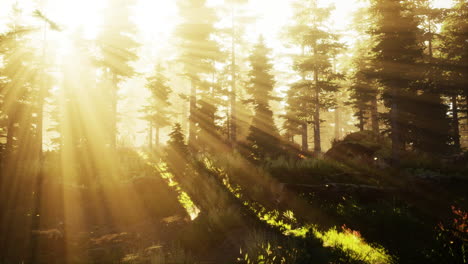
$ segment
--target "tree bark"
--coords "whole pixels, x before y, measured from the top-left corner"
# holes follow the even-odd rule
[[[155,128],[155,145],[158,150],[159,150],[160,142],[160,129],[159,125],[156,125]]]
[[[318,102],[316,106],[315,105],[314,120],[314,152],[317,153],[321,153],[321,147],[320,128],[320,108]],[[316,91],[316,96],[318,96],[318,94]]]
[[[372,132],[375,134],[377,134],[381,131],[379,131],[378,112],[377,96],[373,96],[371,102],[371,122]]]
[[[189,117],[189,134],[188,143],[189,145],[193,145],[195,141],[196,135],[196,107],[196,90],[195,81],[192,77],[191,82],[190,103],[190,107],[189,112],[190,110]]]
[[[47,47],[47,22],[44,22],[43,36],[42,59],[42,72],[39,83],[38,102],[37,125],[36,131],[37,135],[37,142],[38,146],[37,149],[38,153],[37,154],[42,167],[42,161],[43,145],[42,147],[43,139],[43,130],[44,108],[44,102],[46,95],[47,90],[45,78],[46,57]]]
[[[7,158],[9,156],[13,149],[14,143],[13,145],[14,129],[14,120],[13,115],[8,115],[7,133],[5,150]]]
[[[358,113],[358,117],[359,121],[358,127],[360,132],[364,131],[364,123],[365,125],[364,116],[364,112],[361,108]]]
[[[334,115],[335,123],[335,140],[339,140],[341,137],[341,123],[340,108],[337,106],[335,109]]]
[[[153,149],[153,123],[151,119],[149,121],[149,136],[148,134],[149,140],[148,144],[149,146],[149,150],[152,151]]]
[[[111,143],[111,147],[116,150],[117,134],[117,103],[118,97],[117,99],[118,83],[117,76],[111,72],[112,76],[111,99],[111,129],[110,133],[111,133],[110,137]]]
[[[468,89],[466,89],[465,102],[465,127],[464,140],[463,147],[468,147],[466,144],[468,143]]]
[[[307,152],[308,150],[308,129],[307,122],[304,122],[302,125],[302,151]]]
[[[39,159],[41,160],[42,155],[43,151],[43,122],[44,114],[43,116],[44,109],[45,89],[43,81],[40,85],[41,85],[39,93],[38,102],[37,124],[36,132],[37,134],[37,154]]]
[[[235,41],[235,8],[233,2],[232,7],[232,41],[231,46],[232,52],[231,50],[232,55],[231,76],[232,80],[231,87],[231,92],[230,105],[231,109],[230,126],[230,137],[232,146],[234,147],[237,141],[237,137],[236,108],[236,69],[235,71],[236,64]]]
[[[392,164],[395,166],[399,166],[400,162],[400,153],[403,148],[403,144],[401,140],[399,124],[398,118],[399,116],[398,92],[396,87],[392,87],[392,106],[390,111],[391,125],[391,130],[392,150],[391,148],[392,156]]]
[[[317,155],[321,153],[321,145],[320,124],[320,89],[318,85],[318,70],[316,66],[314,70],[315,96],[316,102],[315,106],[314,117],[314,151]],[[317,51],[316,42],[314,42],[313,47],[313,55],[316,56]]]
[[[451,97],[452,103],[452,108],[453,120],[452,118],[453,131],[454,145],[455,149],[457,152],[460,151],[461,146],[460,143],[460,138],[459,123],[458,108],[457,95],[452,95],[452,99]]]

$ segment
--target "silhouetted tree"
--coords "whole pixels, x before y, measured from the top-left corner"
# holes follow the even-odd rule
[[[249,0],[228,0],[227,2],[231,5],[230,9],[231,21],[231,63],[230,67],[231,73],[231,90],[229,94],[230,96],[230,105],[229,130],[229,137],[231,144],[235,145],[237,141],[237,90],[236,86],[238,77],[236,62],[237,58],[236,53],[236,47],[238,44],[241,35],[240,32],[241,32],[239,24],[241,24],[244,17],[240,16],[240,20],[238,15],[239,6],[246,4]]]
[[[332,62],[333,58],[342,46],[338,41],[338,36],[329,32],[326,27],[327,21],[330,15],[331,8],[319,8],[316,0],[311,1],[296,1],[294,6],[295,14],[295,24],[288,29],[288,34],[292,40],[293,44],[301,49],[302,53],[294,58],[294,66],[301,79],[292,85],[291,88],[298,98],[294,99],[290,97],[291,102],[289,102],[287,118],[296,117],[287,123],[292,124],[300,123],[301,129],[303,150],[308,150],[307,139],[307,125],[311,122],[314,126],[314,150],[317,154],[321,152],[321,127],[320,110],[329,108],[334,105],[334,100],[330,92],[336,91],[338,87],[334,81],[339,76],[333,71]]]
[[[5,153],[8,155],[25,149],[23,160],[31,158],[31,150],[27,149],[32,145],[37,146],[37,132],[36,128],[37,120],[33,119],[33,113],[36,113],[37,108],[38,68],[40,61],[39,54],[33,49],[30,36],[27,35],[35,29],[27,25],[24,21],[22,10],[15,5],[11,17],[11,21],[8,26],[8,31],[1,35],[0,49],[3,59],[1,74],[3,78],[1,78],[2,111],[6,119],[6,140]]]
[[[177,27],[176,34],[180,41],[180,52],[179,61],[184,65],[183,74],[189,80],[191,86],[189,99],[190,105],[190,114],[189,119],[190,123],[189,130],[188,142],[190,146],[194,146],[197,138],[197,133],[200,115],[197,103],[197,91],[201,88],[210,89],[209,84],[207,88],[206,80],[203,76],[214,72],[214,61],[219,60],[220,54],[218,44],[211,38],[215,32],[214,24],[217,20],[216,15],[213,9],[206,6],[206,0],[182,0],[178,2],[179,12],[183,22]],[[212,117],[214,109],[205,107],[205,114]],[[206,103],[213,104],[213,101],[208,100],[204,100],[204,104]]]
[[[48,95],[51,85],[52,87],[50,77],[47,73],[46,69],[50,67],[48,59],[48,43],[47,34],[50,29],[56,31],[61,31],[59,25],[54,22],[39,10],[35,10],[33,15],[37,18],[43,23],[42,29],[42,46],[40,52],[40,74],[38,71],[37,89],[37,93],[35,102],[36,106],[36,117],[37,137],[36,146],[37,154],[41,162],[43,157],[43,142],[44,136],[43,136],[45,104],[45,100]]]
[[[365,129],[365,125],[370,119],[371,129],[375,134],[379,133],[378,115],[377,108],[377,102],[379,93],[377,81],[371,77],[370,77],[372,70],[371,58],[368,51],[369,45],[372,41],[368,40],[361,43],[357,42],[358,47],[353,60],[354,71],[351,78],[352,82],[350,89],[351,93],[350,98],[350,103],[356,111],[355,116],[358,120],[357,126],[361,132]]]
[[[273,67],[268,56],[270,51],[265,45],[263,37],[261,37],[255,46],[251,55],[249,58],[251,66],[249,77],[248,92],[251,96],[250,102],[253,106],[255,112],[252,123],[249,130],[249,135],[247,139],[252,152],[251,157],[254,160],[261,160],[268,156],[273,156],[277,155],[280,149],[279,142],[279,134],[274,122],[273,113],[270,108],[269,102],[273,99],[272,94],[275,84],[274,76],[271,73]]]
[[[451,137],[450,132],[450,123],[447,115],[448,107],[443,97],[446,92],[441,82],[441,72],[438,66],[441,62],[440,57],[440,52],[437,52],[439,42],[436,36],[437,24],[441,22],[443,13],[442,9],[431,8],[431,1],[425,0],[419,0],[413,2],[410,10],[417,21],[419,30],[417,35],[417,39],[423,48],[422,61],[415,66],[419,68],[419,72],[416,79],[411,85],[415,92],[414,104],[408,109],[412,116],[409,140],[415,150],[435,155],[441,155],[449,153]]]
[[[441,45],[442,59],[441,68],[443,77],[442,82],[451,100],[452,133],[455,150],[460,151],[460,133],[459,129],[460,125],[459,116],[460,111],[464,111],[468,112],[468,46],[467,42],[468,36],[468,21],[467,17],[468,7],[468,3],[463,0],[457,0],[452,9],[448,13],[443,23],[441,35]],[[459,103],[461,94],[465,97],[464,108]]]
[[[166,155],[167,161],[173,165],[180,166],[185,162],[187,158],[189,153],[188,148],[185,142],[185,138],[180,123],[175,123],[169,137],[170,137],[168,142],[167,147]]]
[[[120,0],[116,1],[109,1],[104,14],[104,20],[101,32],[97,39],[97,44],[99,51],[97,61],[102,70],[105,85],[100,86],[104,90],[102,99],[107,108],[106,113],[102,116],[102,120],[107,126],[109,140],[110,145],[115,148],[118,133],[117,128],[118,118],[117,107],[119,99],[118,94],[119,84],[124,80],[134,75],[135,73],[131,63],[137,59],[136,49],[139,45],[134,39],[133,35],[136,33],[136,27],[131,21],[131,9],[135,2],[134,0]]]
[[[376,18],[376,23],[372,32],[376,44],[373,49],[374,53],[373,63],[375,76],[384,87],[383,94],[385,105],[391,110],[387,118],[392,140],[392,158],[395,165],[399,163],[400,154],[405,147],[405,142],[409,141],[408,136],[411,129],[411,125],[412,116],[410,108],[415,106],[415,90],[412,86],[413,82],[421,75],[421,70],[414,66],[422,61],[422,50],[421,46],[418,42],[418,24],[415,18],[408,1],[388,0],[373,0],[371,11]]]
[[[159,146],[160,134],[160,129],[169,125],[170,125],[170,111],[168,108],[171,104],[169,101],[169,97],[172,90],[168,84],[168,80],[164,74],[165,68],[159,63],[155,68],[155,72],[153,76],[148,77],[147,80],[146,88],[151,92],[151,96],[149,100],[149,104],[144,107],[143,111],[145,114],[145,118],[149,123],[149,127],[150,131],[149,135],[150,149],[152,149],[153,135],[152,137],[153,126],[155,129],[155,142],[156,146]]]

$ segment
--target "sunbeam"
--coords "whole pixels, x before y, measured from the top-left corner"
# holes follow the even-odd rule
[[[0,5],[0,264],[77,263],[167,264],[224,263],[250,264],[353,263],[380,264],[403,263],[465,263],[468,219],[468,151],[468,25],[466,0],[278,0],[90,0],[74,1],[52,0],[1,0]]]

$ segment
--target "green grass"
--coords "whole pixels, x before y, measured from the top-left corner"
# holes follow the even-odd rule
[[[223,178],[223,182],[227,189],[236,197],[241,200],[246,207],[257,215],[258,219],[280,230],[284,235],[301,238],[305,238],[308,234],[313,234],[322,241],[323,246],[333,248],[342,251],[351,259],[359,262],[372,264],[393,263],[393,259],[381,246],[367,244],[363,238],[352,232],[341,232],[334,228],[327,231],[320,231],[313,223],[307,224],[302,224],[298,223],[295,214],[292,210],[287,210],[282,212],[278,210],[269,210],[264,206],[256,201],[250,200],[244,195],[243,190],[240,186],[233,183],[228,179],[232,178],[226,170],[215,165],[215,161],[206,157],[203,161],[207,169]],[[246,263],[255,263],[251,261],[256,260],[260,263],[275,263],[274,260],[268,261],[269,255],[262,253],[255,257],[246,255]],[[311,168],[320,168],[320,162],[306,162],[302,165]],[[234,163],[230,163],[231,169]]]
[[[140,152],[139,155],[146,163],[157,171],[170,187],[174,189],[178,194],[178,199],[180,203],[185,209],[189,215],[192,221],[199,216],[200,210],[195,204],[190,196],[186,192],[182,190],[179,184],[175,179],[174,175],[167,169],[167,164],[163,162],[156,163],[151,160],[147,154]]]

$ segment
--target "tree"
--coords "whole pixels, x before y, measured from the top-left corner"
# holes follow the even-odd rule
[[[230,68],[231,72],[231,80],[230,103],[229,133],[229,137],[231,144],[235,145],[237,141],[237,114],[236,116],[237,108],[237,91],[236,87],[237,81],[237,75],[236,68],[237,70],[236,61],[236,46],[240,37],[240,30],[238,24],[239,24],[237,11],[238,11],[240,5],[246,4],[249,0],[230,0],[226,2],[231,3],[231,64]]]
[[[196,148],[199,150],[206,150],[210,149],[212,150],[219,147],[221,132],[220,134],[221,129],[217,121],[221,118],[217,114],[218,108],[222,103],[222,88],[217,78],[218,73],[213,72],[212,80],[203,82],[199,89],[200,99],[197,106],[196,118],[199,130],[196,141]]]
[[[452,129],[452,133],[454,144],[456,151],[460,150],[459,112],[464,109],[459,104],[459,96],[462,95],[465,97],[465,111],[468,112],[468,46],[466,42],[468,38],[468,23],[467,19],[468,3],[463,0],[456,0],[453,8],[449,10],[447,15],[443,23],[441,35],[441,42],[442,62],[441,67],[443,79],[442,81],[451,99]]]
[[[16,191],[7,189],[15,182],[29,183],[24,185],[25,193],[32,193],[30,206],[29,210],[38,216],[31,221],[25,229],[35,230],[39,229],[39,213],[41,209],[41,198],[43,178],[43,157],[42,152],[43,136],[42,131],[43,127],[44,101],[50,85],[50,77],[46,71],[48,67],[46,60],[46,42],[45,33],[49,27],[56,29],[55,24],[36,9],[35,16],[44,21],[42,49],[36,50],[31,39],[35,36],[30,34],[41,30],[27,25],[21,9],[14,5],[10,24],[7,32],[0,37],[0,54],[2,54],[0,85],[3,102],[2,109],[7,118],[5,153],[8,157],[2,169],[0,180],[0,193],[4,194],[2,200],[10,201]],[[30,242],[31,249],[28,256],[28,261],[33,263],[36,259],[37,241],[33,236]],[[17,170],[20,162],[26,165],[24,170]],[[31,166],[31,160],[39,162],[39,167]],[[4,174],[9,174],[9,178],[3,178]],[[3,238],[1,244],[3,245]]]
[[[173,127],[172,131],[169,135],[170,138],[168,142],[166,156],[167,162],[171,164],[176,165],[175,167],[179,167],[181,163],[179,162],[184,162],[187,158],[189,153],[188,148],[185,142],[185,138],[180,124],[176,123]]]
[[[100,90],[96,88],[97,84],[96,67],[94,64],[94,55],[91,48],[93,43],[83,38],[83,32],[78,30],[71,40],[73,44],[73,49],[70,49],[64,57],[61,65],[57,66],[62,75],[62,80],[59,84],[58,96],[54,103],[55,109],[51,113],[51,119],[54,123],[50,130],[57,132],[58,136],[52,140],[58,146],[61,153],[61,157],[71,163],[78,164],[83,168],[91,169],[93,166],[91,160],[80,158],[93,153],[97,153],[103,149],[108,139],[108,135],[104,125],[98,117],[100,118],[102,99],[99,95]],[[75,77],[79,75],[79,80]]]
[[[136,49],[139,45],[132,36],[136,31],[136,26],[131,22],[131,8],[135,1],[133,0],[113,0],[108,2],[108,6],[104,15],[104,22],[103,29],[97,39],[97,43],[100,53],[97,59],[98,64],[102,70],[104,78],[108,85],[103,85],[104,102],[106,102],[106,112],[101,119],[107,124],[107,130],[110,140],[109,144],[114,148],[116,147],[117,127],[118,117],[117,119],[118,94],[119,84],[124,80],[134,75],[134,68],[129,64],[137,59]]]
[[[376,18],[372,16],[368,6],[359,9],[354,13],[353,28],[359,33],[355,43],[351,63],[350,79],[351,85],[349,86],[350,96],[349,103],[355,110],[354,116],[359,120],[357,126],[361,132],[365,129],[365,125],[370,123],[370,129],[376,134],[380,133],[378,106],[378,100],[380,93],[379,84],[373,75],[374,71],[372,60],[373,58],[372,49],[376,44],[373,37],[369,34],[376,22]]]
[[[9,155],[15,152],[22,156],[23,159],[31,158],[31,151],[26,149],[30,144],[37,145],[38,133],[34,125],[35,121],[32,117],[36,110],[35,106],[37,91],[38,63],[39,59],[38,55],[31,46],[29,33],[35,30],[24,23],[24,18],[21,9],[14,5],[8,31],[1,36],[0,48],[0,52],[3,56],[1,85],[2,103],[2,111],[6,116],[6,139],[5,154]],[[25,149],[24,155],[20,154]]]
[[[286,131],[286,135],[292,142],[295,135],[302,135],[302,151],[308,151],[308,120],[309,114],[304,110],[312,108],[308,105],[313,101],[307,94],[303,94],[303,90],[307,88],[303,86],[301,81],[296,83],[292,84],[287,92],[286,101],[286,113],[284,117],[285,121],[283,127]]]
[[[370,75],[372,74],[372,69],[371,58],[368,54],[367,48],[370,40],[366,42],[356,43],[357,50],[354,56],[353,64],[354,68],[351,79],[352,83],[350,87],[351,94],[350,99],[350,104],[356,109],[355,116],[358,120],[357,126],[361,132],[365,129],[365,125],[370,117],[371,129],[374,133],[378,134],[379,130],[377,106],[377,98],[379,93],[378,84]]]
[[[155,140],[156,146],[159,146],[160,133],[160,129],[169,125],[170,123],[170,112],[167,108],[171,105],[169,101],[169,97],[172,90],[168,84],[168,80],[164,74],[165,69],[161,64],[157,64],[154,75],[147,78],[146,88],[151,92],[151,96],[149,100],[149,105],[145,106],[143,110],[145,113],[145,118],[149,123],[150,134],[149,138],[150,142],[150,149],[152,149],[153,135],[152,137],[153,125],[155,129]]]
[[[274,123],[273,114],[269,105],[270,100],[274,99],[272,94],[275,84],[274,76],[271,73],[273,67],[268,56],[270,51],[265,45],[263,37],[260,37],[258,42],[255,46],[252,53],[249,58],[251,67],[249,74],[249,81],[247,90],[251,97],[248,101],[252,104],[255,112],[252,123],[249,129],[249,134],[247,138],[252,152],[250,157],[254,160],[261,160],[268,156],[274,156],[278,154],[280,147],[279,133]]]
[[[313,98],[309,90],[312,85],[311,82],[303,79],[290,85],[287,95],[286,104],[287,102],[284,127],[288,135],[292,137],[295,135],[300,134],[302,137],[301,147],[302,145],[302,151],[306,152],[309,150],[308,141],[308,125],[312,123],[311,118],[311,114],[310,110],[313,109]]]
[[[316,154],[321,152],[321,127],[320,110],[332,107],[335,101],[330,92],[336,91],[338,87],[334,81],[340,76],[333,71],[332,60],[342,46],[338,41],[338,36],[329,32],[326,28],[326,24],[331,12],[331,8],[321,8],[317,6],[317,0],[302,0],[294,2],[295,21],[293,25],[288,28],[288,34],[294,46],[300,50],[302,54],[294,56],[294,67],[301,79],[295,83],[291,85],[291,89],[298,95],[298,99],[292,101],[289,107],[289,118],[295,116],[295,120],[288,123],[300,123],[302,135],[302,146],[304,151],[308,151],[307,137],[307,126],[311,123],[314,127],[314,150]],[[299,100],[305,100],[303,103]]]
[[[43,29],[42,52],[40,61],[40,65],[41,71],[38,78],[37,99],[37,114],[37,154],[42,163],[43,145],[43,132],[44,114],[44,110],[45,100],[51,87],[50,78],[47,73],[46,69],[50,67],[47,60],[47,41],[48,43],[47,36],[48,28],[57,31],[61,31],[61,28],[54,22],[46,16],[39,10],[35,10],[34,16],[39,19],[43,22]]]
[[[422,56],[422,60],[417,62],[417,66],[419,69],[418,78],[412,81],[411,87],[415,92],[414,105],[408,108],[411,115],[411,130],[409,136],[413,149],[434,155],[440,155],[450,153],[450,125],[447,113],[449,109],[443,98],[445,91],[441,76],[439,65],[441,64],[439,48],[439,42],[436,33],[437,24],[441,22],[444,13],[442,9],[432,8],[431,1],[425,0],[418,0],[411,3],[410,10],[418,24],[417,39],[423,49]]]
[[[206,6],[206,0],[180,0],[178,3],[179,11],[182,18],[182,23],[177,27],[176,34],[180,41],[180,53],[179,60],[184,67],[183,74],[190,82],[191,86],[189,100],[190,107],[188,144],[193,147],[197,139],[198,128],[201,116],[197,104],[197,91],[200,89],[210,90],[213,86],[207,84],[206,79],[207,75],[215,71],[214,62],[221,59],[221,55],[218,45],[212,38],[215,31],[214,24],[217,18],[213,9]],[[205,113],[209,116],[213,116],[213,107],[207,107],[204,104]],[[203,103],[213,104],[213,101],[205,99]]]
[[[420,68],[414,66],[422,60],[422,50],[418,40],[418,24],[415,18],[408,1],[388,0],[375,0],[372,4],[371,11],[376,19],[376,24],[372,31],[376,44],[373,49],[374,55],[373,60],[373,64],[375,71],[374,77],[377,78],[384,88],[383,95],[384,103],[390,110],[389,116],[386,115],[392,140],[392,161],[396,166],[399,162],[400,154],[405,147],[405,142],[409,141],[407,137],[411,128],[412,112],[409,108],[414,107],[415,90],[411,86],[414,80],[421,76]]]

